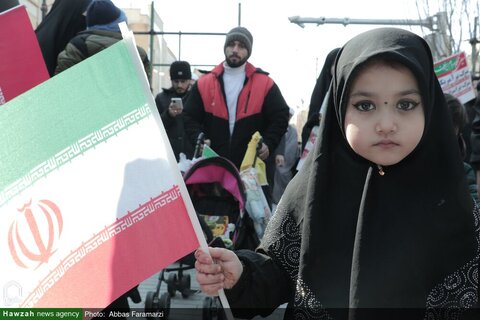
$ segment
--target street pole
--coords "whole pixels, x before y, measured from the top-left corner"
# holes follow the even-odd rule
[[[239,2],[238,5],[238,26],[241,26],[241,2]]]
[[[402,19],[404,20],[392,19],[361,19],[339,18],[328,18],[324,17],[314,18],[294,16],[288,18],[290,22],[298,25],[304,29],[304,24],[309,23],[320,25],[327,24],[341,24],[345,26],[351,24],[383,25],[416,25],[426,27],[433,31],[436,31],[436,26],[430,17],[426,19],[418,20]]]
[[[328,24],[341,24],[345,26],[352,24],[377,25],[401,25],[425,27],[432,31],[432,34],[427,35],[425,39],[429,44],[432,49],[432,53],[436,61],[452,54],[452,46],[446,29],[447,23],[447,17],[445,12],[439,12],[433,16],[418,20],[406,19],[361,19],[339,18],[329,18],[323,17],[315,18],[295,16],[289,17],[290,22],[298,25],[303,28],[308,23],[319,25]]]
[[[479,22],[479,18],[478,16],[474,18],[474,23],[473,38],[468,42],[471,44],[472,50],[471,54],[472,64],[472,75],[473,77],[477,77],[476,69],[477,63],[477,54],[478,56],[477,49],[477,45],[479,42],[477,38],[477,26]]]

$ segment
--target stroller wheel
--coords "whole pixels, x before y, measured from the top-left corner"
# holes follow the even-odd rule
[[[171,297],[173,297],[176,295],[177,283],[177,274],[173,273],[170,273],[167,280],[167,290]]]
[[[180,282],[181,294],[183,298],[186,298],[190,296],[191,292],[190,287],[191,289],[191,279],[190,274],[185,274],[180,278]]]
[[[171,299],[169,293],[163,293],[160,297],[158,301],[159,311],[162,312],[163,312],[163,318],[161,319],[168,319],[169,315],[170,308],[171,304]]]
[[[154,312],[158,310],[158,298],[155,292],[151,291],[147,293],[145,301],[145,309],[144,307],[145,312]],[[150,317],[149,317],[146,319],[154,319]]]
[[[145,304],[145,311],[151,311],[155,310],[154,305],[154,301],[156,297],[155,296],[155,292],[151,291],[149,292],[148,292],[146,297]]]

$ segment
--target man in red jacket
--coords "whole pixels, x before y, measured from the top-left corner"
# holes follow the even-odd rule
[[[185,128],[193,143],[200,132],[204,131],[207,141],[214,151],[230,160],[239,168],[245,154],[248,143],[255,132],[259,131],[263,138],[263,143],[259,152],[259,156],[262,160],[266,160],[276,148],[287,129],[289,113],[289,108],[278,87],[265,71],[255,67],[247,61],[251,54],[253,38],[250,32],[244,27],[235,27],[227,34],[224,47],[225,61],[216,66],[212,71],[199,79],[193,87],[185,106]]]

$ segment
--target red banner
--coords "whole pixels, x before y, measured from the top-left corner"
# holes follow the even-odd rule
[[[38,42],[25,8],[22,4],[0,14],[0,105],[1,105],[48,79],[49,77]]]

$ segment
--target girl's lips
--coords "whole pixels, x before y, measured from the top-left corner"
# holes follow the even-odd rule
[[[382,141],[375,143],[374,146],[377,146],[383,148],[391,148],[399,145],[400,144],[393,142],[395,141],[387,140],[382,140]]]

